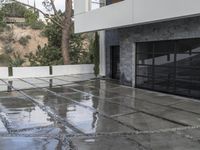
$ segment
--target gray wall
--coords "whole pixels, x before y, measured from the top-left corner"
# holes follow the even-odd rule
[[[116,43],[116,39],[118,39],[120,44],[120,65],[121,79],[120,79],[122,83],[128,85],[133,85],[134,87],[135,69],[135,43],[138,42],[150,41],[171,40],[177,39],[196,38],[200,38],[200,17],[191,17],[193,18],[182,19],[157,23],[150,24],[131,27],[130,27],[107,31],[111,36],[106,37],[106,41],[109,40],[106,43],[107,57],[106,61],[107,67],[107,75],[109,75],[110,64],[109,60],[110,58],[109,51],[108,53],[110,44]],[[114,36],[119,36],[117,37],[112,37]]]

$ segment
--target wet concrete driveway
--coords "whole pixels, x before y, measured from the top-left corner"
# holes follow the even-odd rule
[[[63,150],[129,150],[200,150],[200,103],[196,100],[133,88],[123,86],[112,80],[104,79],[94,79],[94,76],[90,74],[82,75],[60,76],[57,77],[0,80],[0,149],[5,150]]]

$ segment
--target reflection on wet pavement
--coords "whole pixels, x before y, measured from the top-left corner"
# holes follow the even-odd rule
[[[5,127],[2,121],[0,121],[0,133],[7,133],[8,132]]]
[[[0,110],[6,114],[6,116],[10,123],[12,129],[18,130],[20,129],[24,129],[38,127],[50,125],[54,122],[49,121],[51,120],[50,119],[46,113],[29,101],[23,98],[11,97],[13,98],[0,98]]]
[[[62,146],[57,139],[39,138],[20,137],[15,138],[11,137],[0,137],[0,145],[2,150],[29,150],[27,149],[34,150],[53,150],[62,148]]]
[[[200,103],[194,100],[181,97],[122,86],[113,80],[105,79],[94,79],[94,75],[88,74],[83,75],[77,75],[42,78],[35,78],[0,80],[0,145],[1,149],[15,149],[52,150],[56,149],[85,150],[128,150],[132,149],[141,150],[147,150],[151,149],[156,150],[195,150],[200,148],[199,139],[200,141]]]

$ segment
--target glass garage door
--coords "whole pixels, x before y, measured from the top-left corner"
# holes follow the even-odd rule
[[[145,42],[137,43],[136,60],[136,87],[141,88],[164,92],[197,98],[200,98],[200,39],[185,39],[183,40],[167,41]]]

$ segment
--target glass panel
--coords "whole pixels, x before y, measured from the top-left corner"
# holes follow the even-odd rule
[[[153,54],[138,54],[137,59],[137,64],[144,65],[152,65],[153,63]]]
[[[153,54],[153,50],[154,44],[153,42],[148,42],[144,43],[138,43],[137,46],[137,53],[149,54],[152,55]]]
[[[184,67],[182,66],[189,67],[191,65],[192,59],[193,56],[197,54],[192,54],[192,55],[188,53],[184,53],[182,54],[177,54],[176,57],[176,63],[177,67]]]
[[[137,80],[136,83],[137,81],[137,86],[143,88],[145,88],[152,89],[153,85],[153,79],[149,77],[150,78],[146,77],[140,77],[138,76],[136,80]]]
[[[149,77],[147,76],[153,76],[153,67],[151,66],[139,65],[137,68],[137,75]]]
[[[184,40],[178,40],[176,43],[176,49],[177,53],[200,53],[200,39],[186,39]]]
[[[158,91],[168,92],[170,93],[199,98],[200,98],[200,39],[183,39],[185,40],[167,41],[152,42],[142,43],[137,43],[137,59],[136,63],[137,67],[136,73],[137,73],[136,83],[136,87],[152,89]]]
[[[155,66],[154,69],[154,73],[155,79],[158,78],[163,77],[170,78],[170,79],[174,78],[174,74],[175,72],[174,67],[159,67]]]
[[[161,42],[157,42],[155,43],[154,56],[155,65],[168,66],[174,65],[174,42],[170,41],[163,41]]]

